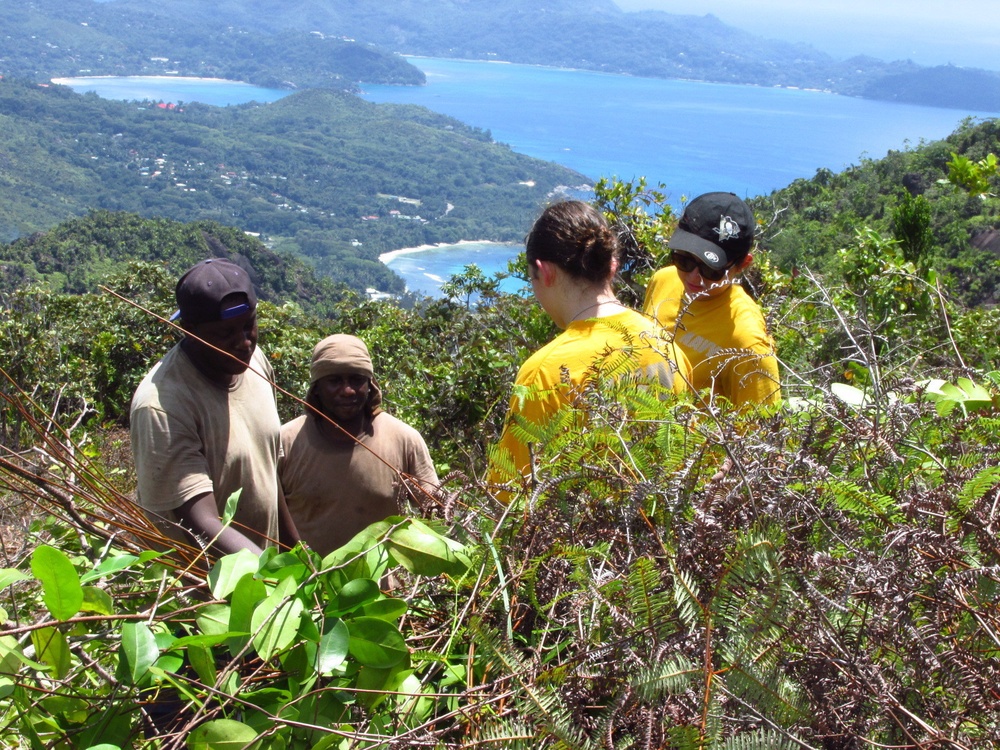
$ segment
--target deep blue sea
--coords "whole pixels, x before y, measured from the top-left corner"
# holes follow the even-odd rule
[[[425,72],[428,81],[425,87],[364,86],[364,97],[372,101],[419,104],[492,132],[494,139],[510,144],[515,151],[566,165],[592,178],[617,176],[628,180],[644,175],[651,184],[664,183],[673,202],[678,205],[683,194],[692,197],[711,190],[729,190],[745,197],[766,194],[802,177],[812,177],[820,167],[840,171],[865,156],[878,159],[891,150],[946,136],[967,116],[997,117],[1000,113],[973,112],[871,101],[814,91],[667,80],[503,63],[410,57],[409,61]]]
[[[510,144],[515,151],[568,166],[592,179],[615,176],[628,180],[644,176],[652,186],[663,182],[671,202],[678,207],[682,199],[712,190],[728,190],[744,196],[766,194],[799,178],[810,178],[821,168],[839,171],[866,158],[880,159],[890,150],[941,138],[952,132],[965,117],[997,117],[1000,113],[973,112],[871,101],[811,91],[644,78],[494,62],[463,61],[416,57],[408,59],[427,74],[426,87],[364,86],[364,97],[373,102],[416,103],[492,132],[493,139]],[[150,77],[69,79],[77,91],[94,91],[108,98],[177,102],[196,101],[218,105],[275,100],[290,93],[225,81]],[[520,248],[487,243],[443,248],[393,256],[387,264],[407,281],[409,289],[436,295],[442,281],[472,262],[488,273],[501,271]]]

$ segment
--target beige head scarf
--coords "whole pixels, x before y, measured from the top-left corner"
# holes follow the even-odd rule
[[[363,375],[371,380],[367,405],[368,412],[373,416],[381,411],[380,406],[382,399],[381,391],[373,379],[373,367],[367,346],[360,338],[346,334],[334,334],[320,341],[314,349],[310,371],[310,380],[311,386],[306,400],[311,406],[318,407],[318,403],[314,397],[314,384],[325,376],[336,374],[358,374]]]

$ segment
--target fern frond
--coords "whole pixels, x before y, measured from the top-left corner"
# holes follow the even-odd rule
[[[695,682],[701,679],[704,667],[695,664],[682,654],[676,654],[669,659],[658,664],[644,665],[631,683],[640,700],[654,701],[669,695],[681,694],[692,687]]]
[[[692,575],[686,571],[674,569],[674,599],[679,615],[686,626],[692,630],[701,627],[704,623],[704,610],[699,598],[699,589]]]
[[[528,662],[499,632],[480,621],[476,621],[472,626],[473,639],[484,653],[501,662],[504,674],[517,683],[512,699],[518,710],[519,720],[531,725],[536,748],[549,738],[555,740],[553,747],[571,750],[591,750],[595,746],[574,722],[572,715],[558,691],[539,683],[531,678]]]
[[[801,719],[808,713],[805,707],[803,697],[795,684],[786,678],[785,673],[776,665],[756,662],[741,665],[737,668],[727,670],[725,688],[726,692],[739,698],[745,706],[752,706],[753,713],[779,726],[788,726]]]
[[[634,561],[628,574],[628,605],[637,627],[654,628],[663,621],[670,605],[669,595],[664,586],[660,571],[654,561],[646,556]]]
[[[538,750],[539,744],[536,730],[518,719],[506,719],[494,718],[490,720],[485,720],[477,725],[478,740],[476,745],[486,748],[495,748],[505,750]]]
[[[774,730],[757,730],[752,732],[745,732],[729,738],[722,745],[720,750],[801,750],[808,747],[808,745]]]
[[[706,745],[702,736],[697,727],[691,726],[675,726],[666,728],[665,733],[669,739],[667,746],[673,750],[706,750]]]
[[[992,466],[982,470],[974,477],[963,485],[957,494],[956,498],[959,508],[963,513],[968,511],[973,504],[989,491],[1000,484],[1000,466]]]
[[[895,500],[891,497],[875,492],[868,491],[849,481],[832,479],[827,482],[826,486],[831,492],[837,507],[861,520],[876,520],[882,522],[888,521],[899,515]]]

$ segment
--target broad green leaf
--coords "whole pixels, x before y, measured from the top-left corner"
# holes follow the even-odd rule
[[[344,568],[348,578],[371,578],[377,580],[385,573],[389,565],[388,556],[381,541],[395,524],[404,520],[402,517],[395,516],[368,526],[357,534],[345,545],[331,552],[322,560],[321,569]]]
[[[247,574],[256,574],[259,566],[259,561],[256,555],[247,550],[242,550],[236,553],[224,556],[213,567],[209,573],[208,579],[213,596],[219,599],[226,598],[235,588],[238,582]]]
[[[297,599],[284,600],[285,596],[276,592],[263,601],[255,608],[251,621],[251,628],[253,645],[259,656],[266,662],[286,649],[295,641],[304,607],[303,603]]]
[[[319,642],[316,671],[320,674],[328,675],[343,664],[349,652],[350,631],[345,623],[338,619],[326,634],[322,636]]]
[[[151,666],[157,659],[159,654],[154,635],[144,622],[130,623],[123,624],[121,631],[121,641],[120,658],[124,666],[124,672],[123,677],[130,680],[132,684],[138,684],[146,674]]]
[[[191,732],[187,740],[187,747],[191,750],[242,750],[246,748],[257,748],[260,744],[254,742],[258,735],[257,731],[244,723],[228,719],[217,719],[205,723],[199,726]]]
[[[302,560],[297,553],[289,551],[277,553],[260,566],[261,572],[274,573],[288,567],[303,566]]]
[[[84,598],[79,576],[69,559],[64,553],[48,545],[41,545],[33,551],[31,563],[32,572],[42,585],[44,603],[53,617],[59,620],[66,620],[79,612]]]
[[[117,745],[110,744],[106,743],[101,743],[103,744],[89,746],[86,750],[121,750],[121,748]]]
[[[231,494],[227,499],[221,519],[223,525],[228,526],[232,521],[236,514],[240,497],[242,492],[242,487]]]
[[[405,601],[393,598],[383,598],[365,605],[362,611],[365,616],[375,617],[381,619],[392,621],[398,620],[407,612],[407,605]]]
[[[958,378],[955,384],[939,379],[928,380],[924,385],[924,393],[926,398],[934,402],[936,411],[943,416],[947,416],[956,408],[960,408],[964,414],[974,411],[992,408],[993,402],[991,394],[985,389],[967,378]]]
[[[0,673],[4,674],[13,675],[17,673],[22,664],[38,670],[43,670],[47,667],[39,662],[34,661],[25,656],[18,642],[13,636],[4,635],[0,637]]]
[[[80,610],[106,615],[114,615],[114,603],[112,598],[108,592],[98,587],[87,586],[83,588],[84,600]]]
[[[214,657],[210,649],[200,644],[189,644],[187,650],[189,662],[195,670],[203,684],[207,686],[213,686],[217,678],[217,670]]]
[[[231,654],[235,656],[245,647],[250,638],[252,616],[255,608],[267,595],[267,590],[263,581],[255,578],[250,574],[246,574],[237,584],[231,599],[232,603],[229,623],[232,631],[243,635],[235,636],[229,640],[228,646]]]
[[[428,719],[434,704],[434,700],[425,695],[420,695],[425,689],[420,680],[412,672],[406,676],[397,689],[399,693],[410,694],[406,697],[400,697],[397,712],[406,715],[408,720],[412,722],[422,723]]]
[[[982,401],[991,402],[991,396],[989,392],[982,387],[967,378],[961,377],[956,381],[958,387],[962,390],[969,400]]]
[[[81,583],[88,583],[94,580],[122,571],[138,561],[139,561],[139,556],[128,554],[123,554],[103,560],[97,567],[85,573],[81,577]]]
[[[384,669],[398,665],[408,658],[408,649],[402,635],[396,626],[388,621],[372,617],[357,617],[348,623],[350,635],[349,644],[349,653],[363,666]]]
[[[75,724],[81,724],[86,721],[90,713],[88,703],[82,699],[64,695],[53,694],[42,700],[41,704],[48,713],[59,716],[68,723]]]
[[[28,580],[30,577],[13,568],[0,569],[0,591],[13,583],[24,580]]]
[[[37,658],[51,668],[54,679],[62,679],[69,671],[71,660],[71,655],[68,644],[62,632],[54,627],[45,627],[32,631],[31,638]]]
[[[411,519],[409,524],[404,525],[392,531],[386,542],[388,548],[393,556],[411,573],[426,576],[435,576],[444,573],[459,575],[468,568],[468,559],[462,552],[462,547],[436,532],[418,521]]]
[[[341,613],[347,613],[367,603],[374,601],[381,593],[377,582],[368,578],[358,578],[350,581],[339,591],[335,604],[335,611]]]
[[[0,680],[0,700],[4,700],[10,696],[14,691],[16,683],[8,677],[2,677]]]
[[[168,673],[174,675],[178,674],[182,669],[184,665],[184,659],[179,653],[162,653],[150,669],[150,673],[155,677],[158,669],[162,673]]]
[[[326,735],[313,745],[309,750],[337,750],[345,741],[344,737],[340,734],[331,733]],[[347,733],[353,732],[353,728],[349,725],[340,725],[338,728],[340,732]]]
[[[199,608],[196,617],[196,623],[203,634],[214,635],[230,633],[230,607],[224,604],[210,603]]]
[[[186,648],[192,645],[210,648],[225,642],[235,634],[231,630],[223,633],[185,636],[174,639],[170,644],[169,648],[174,649]]]
[[[283,669],[290,679],[300,684],[307,683],[311,685],[315,682],[316,676],[317,653],[319,648],[318,637],[314,640],[303,637],[300,629],[299,636],[289,649],[280,653],[278,659]]]
[[[162,630],[157,630],[154,634],[154,640],[159,650],[164,651],[173,648],[178,639],[173,633]]]
[[[383,702],[391,692],[397,690],[405,679],[413,673],[406,660],[393,668],[383,668],[363,667],[359,670],[356,680],[357,687],[367,692],[362,692],[357,695],[357,701],[370,709]]]

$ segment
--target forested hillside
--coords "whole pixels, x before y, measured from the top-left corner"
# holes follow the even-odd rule
[[[0,237],[9,241],[94,209],[132,212],[186,221],[209,219],[264,235],[278,249],[306,256],[320,272],[362,290],[368,287],[401,292],[402,284],[377,258],[389,249],[465,239],[519,240],[543,200],[560,186],[581,184],[586,178],[570,170],[514,153],[484,132],[418,107],[371,104],[351,95],[323,90],[302,91],[272,104],[219,108],[194,104],[175,109],[104,100],[56,86],[44,87],[8,79],[0,82]]]
[[[860,164],[837,174],[821,169],[813,178],[797,180],[787,187],[752,201],[758,215],[766,222],[765,235],[772,262],[784,270],[805,269],[827,272],[838,268],[840,250],[853,246],[861,229],[868,227],[900,242],[909,261],[938,272],[947,288],[971,305],[996,304],[1000,299],[1000,207],[995,200],[984,200],[983,195],[972,195],[947,182],[954,153],[973,164],[1000,152],[1000,119],[976,123],[969,121],[946,139],[891,152],[882,159],[862,159]]]
[[[115,3],[90,0],[39,0],[29,3],[0,3],[0,27],[6,35],[0,58],[0,74],[44,82],[54,77],[85,75],[174,75],[227,78],[275,88],[326,87],[351,91],[357,82],[419,84],[425,80],[422,73],[399,57],[335,35],[312,34],[310,29],[286,30],[277,33],[243,26],[232,19],[209,20],[188,15],[151,12],[152,4],[137,12],[120,9]]]
[[[55,292],[77,295],[94,294],[109,275],[124,273],[130,265],[138,262],[155,264],[176,275],[200,260],[210,257],[225,257],[233,259],[250,272],[260,300],[277,304],[292,303],[307,313],[318,315],[329,314],[337,301],[347,293],[346,285],[336,283],[328,277],[320,277],[308,263],[288,254],[275,253],[239,229],[209,221],[186,223],[161,218],[145,219],[134,214],[93,211],[84,217],[66,222],[47,232],[34,234],[0,247],[0,292],[7,293],[37,283]]]

